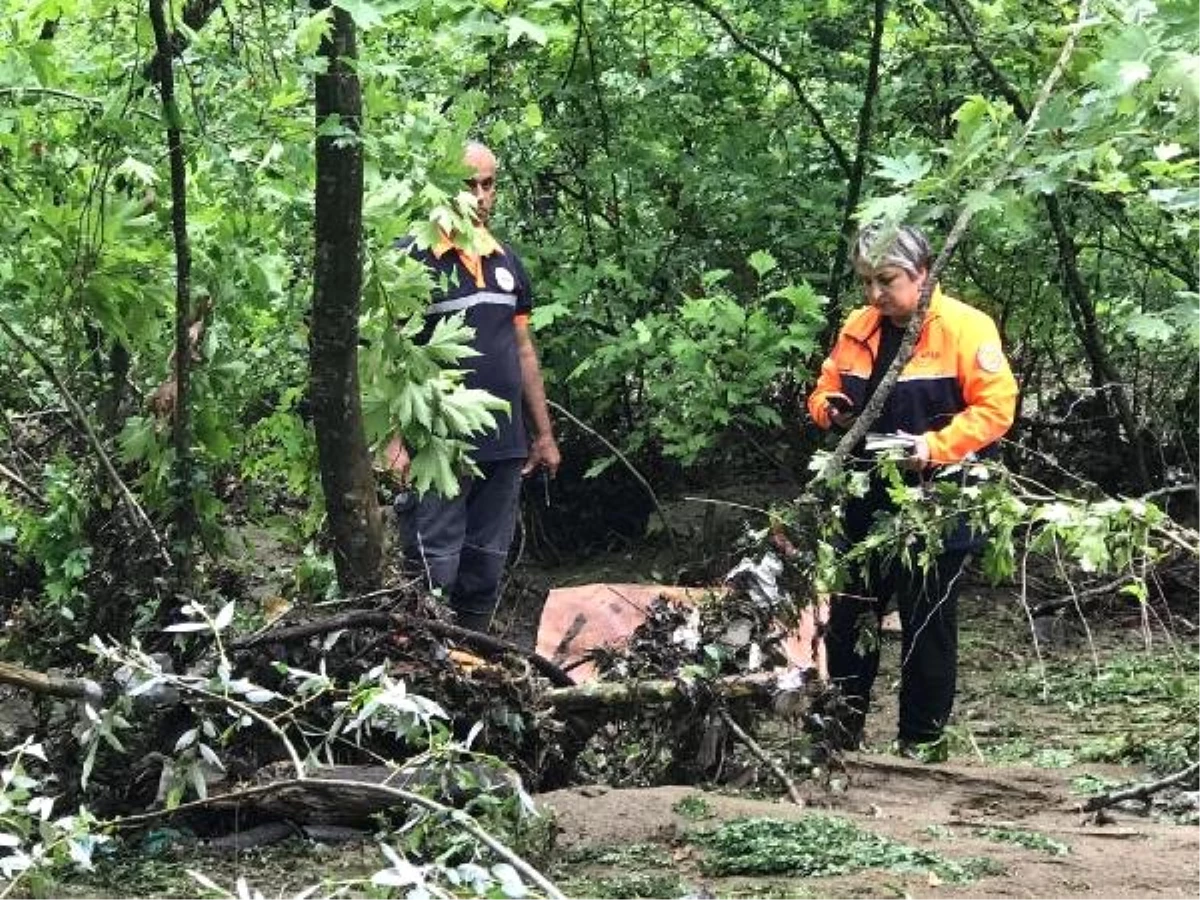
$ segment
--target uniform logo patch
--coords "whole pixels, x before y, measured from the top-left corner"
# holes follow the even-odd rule
[[[502,290],[510,292],[515,288],[515,279],[513,274],[506,267],[498,267],[495,272],[496,279],[499,286]]]
[[[999,344],[989,343],[981,346],[977,352],[977,364],[983,370],[989,373],[997,373],[1004,367],[1005,361],[1003,352]]]

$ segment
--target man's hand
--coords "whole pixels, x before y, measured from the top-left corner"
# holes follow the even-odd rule
[[[401,486],[407,486],[409,479],[411,460],[408,452],[402,440],[398,437],[394,437],[384,450],[384,470],[399,481]]]
[[[531,445],[527,459],[522,469],[522,476],[528,475],[541,467],[545,468],[551,478],[555,477],[561,462],[561,455],[556,442],[552,434],[544,434],[535,439]]]

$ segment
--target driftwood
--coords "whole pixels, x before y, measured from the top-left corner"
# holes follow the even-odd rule
[[[53,675],[29,669],[10,663],[0,662],[0,683],[17,686],[37,694],[99,702],[103,695],[101,688],[96,682],[85,678],[72,678]]]
[[[243,815],[252,808],[256,819],[283,820],[301,826],[371,827],[374,817],[394,807],[403,807],[407,804],[395,795],[375,790],[380,786],[405,792],[426,792],[431,788],[440,801],[450,806],[460,806],[477,793],[512,796],[520,789],[520,778],[512,769],[467,761],[454,764],[454,772],[467,773],[478,787],[469,792],[445,780],[443,767],[424,765],[400,767],[381,765],[345,765],[309,767],[304,779],[296,779],[290,766],[276,764],[260,771],[252,780],[257,783],[251,788],[236,789],[210,797],[208,808],[215,811],[237,811]]]

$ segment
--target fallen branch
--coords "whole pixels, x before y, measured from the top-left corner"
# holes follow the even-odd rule
[[[655,680],[610,682],[596,681],[547,691],[542,697],[542,701],[557,712],[584,711],[633,705],[666,704],[686,697],[686,687],[677,680],[657,679]],[[756,674],[727,676],[704,684],[704,689],[727,699],[746,699],[765,704],[771,702],[777,695],[776,687],[779,675],[775,673],[756,673]]]
[[[736,738],[744,744],[751,753],[769,768],[776,777],[785,787],[791,800],[798,806],[803,807],[805,803],[794,783],[780,764],[770,757],[756,741],[743,729],[736,722],[726,710],[722,709],[718,711],[722,720]]]
[[[1129,582],[1129,578],[1123,577],[1106,584],[1080,591],[1073,595],[1054,599],[1041,602],[1030,610],[1031,618],[1041,618],[1078,603],[1082,606],[1086,606],[1102,598],[1110,596],[1116,592],[1125,584]]]
[[[290,795],[311,796],[319,792],[334,801],[349,794],[375,797],[381,810],[402,804],[417,806],[445,818],[486,846],[542,891],[547,897],[566,900],[557,887],[525,860],[485,830],[468,814],[413,792],[383,784],[342,779],[300,777],[247,788],[179,805],[175,807],[122,818],[109,823],[113,828],[126,829],[177,814],[205,809],[236,809],[252,802],[262,803],[269,799]]]
[[[5,662],[0,662],[0,683],[16,686],[36,694],[99,702],[103,695],[100,687],[94,680],[83,678],[68,678],[51,675]]]
[[[240,652],[269,643],[288,643],[343,629],[368,627],[402,632],[406,630],[427,632],[440,637],[448,638],[475,649],[493,653],[510,653],[527,659],[534,668],[557,686],[564,687],[574,684],[573,680],[556,664],[535,652],[509,641],[429,618],[420,618],[379,610],[359,610],[292,626],[270,629],[232,643],[231,650]]]
[[[42,507],[46,505],[45,500],[26,482],[15,472],[2,464],[0,464],[0,476],[19,488]]]
[[[1145,799],[1169,787],[1186,782],[1196,777],[1200,770],[1200,762],[1197,762],[1174,774],[1152,782],[1099,795],[1088,800],[1082,807],[1084,812],[1093,812],[1127,800],[1138,800]]]

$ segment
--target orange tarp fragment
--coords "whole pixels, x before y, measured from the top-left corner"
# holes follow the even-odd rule
[[[568,666],[578,661],[590,650],[600,647],[620,648],[644,619],[653,600],[665,596],[680,603],[694,604],[707,594],[724,593],[726,588],[692,588],[660,585],[599,583],[551,590],[544,606],[538,632],[537,652],[561,666]],[[816,668],[825,676],[824,654],[818,643],[814,659],[814,637],[816,629],[816,616],[811,609],[804,613],[798,630],[788,635],[783,645],[790,667]],[[589,662],[572,668],[569,674],[579,684],[595,677],[593,665]],[[823,605],[819,612],[822,619],[827,615]]]

